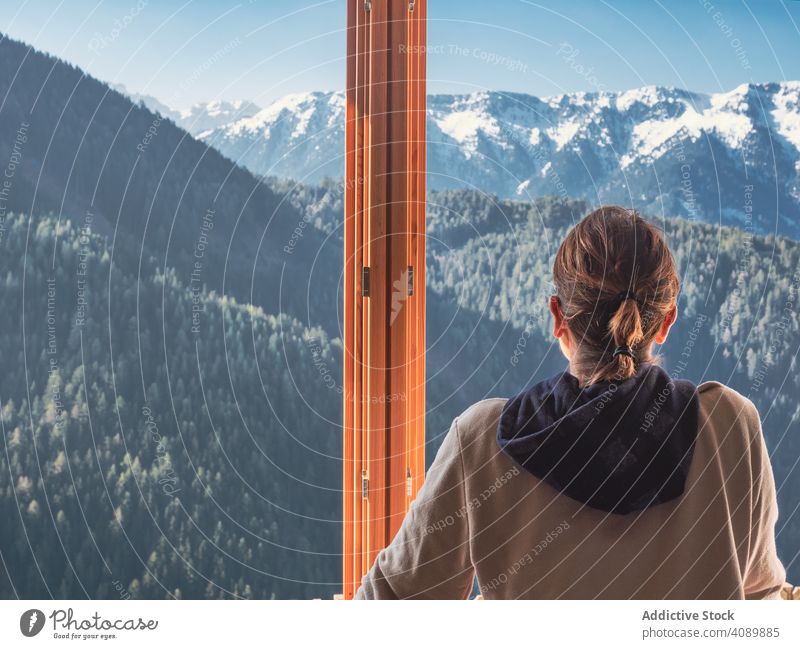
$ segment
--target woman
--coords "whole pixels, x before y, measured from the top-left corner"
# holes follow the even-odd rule
[[[608,206],[588,214],[567,236],[556,255],[553,271],[556,294],[549,299],[554,331],[570,369],[511,399],[489,399],[476,404],[453,422],[417,497],[391,545],[379,554],[356,598],[465,598],[471,594],[475,577],[484,599],[530,598],[777,598],[786,575],[775,550],[774,528],[777,516],[775,485],[756,407],[749,400],[717,381],[696,386],[684,380],[673,380],[657,363],[652,346],[664,343],[677,316],[678,280],[675,263],[660,231],[630,210]]]

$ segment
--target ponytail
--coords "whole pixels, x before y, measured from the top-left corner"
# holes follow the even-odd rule
[[[593,382],[601,380],[621,380],[634,376],[636,369],[636,360],[637,347],[644,337],[641,317],[637,301],[631,297],[627,297],[622,300],[608,324],[608,331],[615,346],[612,356],[612,361],[606,367],[601,367],[599,372],[593,378]]]

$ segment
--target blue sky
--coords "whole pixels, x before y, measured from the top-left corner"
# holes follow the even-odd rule
[[[429,0],[429,92],[461,92],[487,88],[547,95],[582,90],[619,90],[651,84],[679,86],[701,91],[728,90],[744,82],[800,79],[800,3],[792,0],[695,0],[627,1]],[[131,91],[150,94],[178,109],[203,100],[248,98],[263,106],[288,92],[338,89],[344,86],[344,0],[244,0],[240,2],[201,0],[30,0],[2,13],[0,31],[72,62],[102,80],[125,84]]]

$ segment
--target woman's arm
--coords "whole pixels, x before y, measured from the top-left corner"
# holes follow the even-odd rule
[[[749,402],[748,414],[748,429],[754,433],[751,442],[751,464],[753,475],[753,499],[751,547],[744,579],[744,590],[746,599],[761,599],[778,598],[786,577],[784,568],[777,555],[775,540],[775,527],[778,516],[778,510],[774,477],[761,426],[760,417],[754,405]]]
[[[399,599],[414,598],[437,599],[464,599],[471,593],[474,571],[470,559],[468,514],[465,497],[464,476],[457,418],[441,446],[418,494],[391,544],[379,553],[369,573],[364,577],[355,599]]]

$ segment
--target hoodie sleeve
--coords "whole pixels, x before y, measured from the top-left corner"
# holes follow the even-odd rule
[[[471,592],[474,574],[470,556],[468,514],[465,497],[464,475],[457,418],[444,440],[426,476],[424,483],[391,544],[379,553],[370,571],[364,577],[354,599],[465,599]]]
[[[771,465],[763,434],[759,415],[754,405],[748,401],[748,427],[753,433],[751,444],[751,455],[753,482],[753,507],[751,515],[752,529],[750,552],[744,577],[744,591],[746,599],[767,599],[778,598],[786,576],[784,568],[777,555],[775,540],[775,527],[778,515],[775,484]]]

